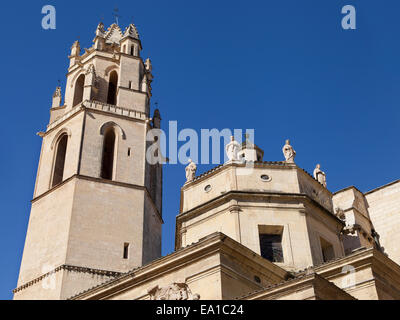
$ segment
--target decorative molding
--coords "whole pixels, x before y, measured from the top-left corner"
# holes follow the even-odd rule
[[[199,300],[201,295],[192,293],[189,287],[186,283],[174,283],[166,287],[160,288],[158,285],[147,291],[150,296],[150,300]]]
[[[56,134],[56,135],[53,139],[52,143],[51,144],[51,150],[53,150],[55,145],[61,136],[65,134],[69,137],[67,138],[70,139],[72,135],[72,133],[70,129],[66,127],[62,129]]]
[[[144,121],[149,119],[145,113],[137,110],[124,108],[100,102],[94,100],[90,101],[86,100],[75,107],[53,122],[47,126],[46,135],[53,129],[60,125],[74,116],[80,111],[85,110],[90,110],[108,113],[114,114],[117,116],[132,119]]]
[[[119,72],[119,65],[117,64],[113,65],[112,65],[106,68],[104,72],[104,76],[106,77],[113,71],[118,70]]]
[[[78,72],[77,73],[72,79],[70,87],[72,88],[75,84],[77,79],[82,75],[86,76],[86,70],[83,70],[83,65],[84,64],[80,65],[81,70]]]
[[[119,132],[122,139],[125,140],[126,140],[126,135],[123,129],[116,123],[112,121],[109,121],[105,123],[100,127],[100,135],[104,135],[107,129],[112,127],[113,128],[118,129]]]
[[[110,277],[117,277],[123,274],[124,273],[118,272],[90,268],[68,265],[61,265],[53,270],[47,273],[46,273],[39,277],[20,286],[13,290],[14,294],[27,288],[41,281],[45,278],[50,276],[58,272],[63,270],[67,271],[85,273],[90,273],[90,274],[103,276]]]

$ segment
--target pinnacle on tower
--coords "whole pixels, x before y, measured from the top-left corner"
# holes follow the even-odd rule
[[[140,40],[139,34],[136,27],[132,22],[125,30],[124,35],[124,37],[131,37],[137,40]]]

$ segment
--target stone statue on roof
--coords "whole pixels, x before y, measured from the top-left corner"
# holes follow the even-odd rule
[[[322,167],[318,163],[315,169],[313,174],[315,179],[320,183],[326,188],[327,187],[326,176],[325,172],[323,172],[320,168]]]
[[[226,151],[229,161],[236,161],[240,158],[238,158],[238,153],[241,149],[241,145],[236,141],[235,142],[234,136],[231,136],[231,141],[230,143],[226,145]]]
[[[289,163],[294,163],[295,155],[296,157],[296,152],[292,146],[290,144],[290,140],[286,140],[286,143],[283,148],[283,153],[285,157],[286,162]]]
[[[197,167],[195,163],[190,159],[189,160],[189,165],[185,168],[186,174],[187,183],[188,182],[190,182],[194,180],[196,176]]]

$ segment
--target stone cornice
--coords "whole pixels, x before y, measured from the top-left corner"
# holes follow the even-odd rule
[[[120,60],[120,57],[123,56],[129,57],[133,59],[138,60],[142,63],[142,67],[144,64],[142,57],[133,56],[131,55],[125,54],[121,52],[117,53],[117,52],[113,53],[108,51],[96,50],[91,51],[87,56],[83,56],[79,57],[81,58],[79,65],[78,63],[68,68],[68,71],[67,76],[68,76],[78,70],[84,65],[90,62],[96,58],[98,58],[113,62],[119,64]],[[118,56],[118,59],[114,58],[113,59],[114,54]]]
[[[360,191],[357,187],[353,186],[349,186],[349,187],[344,188],[333,193],[333,195],[336,195],[342,192],[353,189],[361,193],[362,194],[364,193]]]
[[[216,202],[226,202],[230,199],[236,196],[250,196],[273,197],[278,198],[287,197],[296,198],[301,201],[305,199],[320,208],[331,217],[333,218],[341,224],[344,225],[344,222],[338,218],[331,212],[326,209],[321,205],[309,196],[307,194],[297,193],[272,192],[266,191],[248,190],[244,191],[236,190],[231,190],[206,202],[199,205],[185,212],[180,213],[177,217],[177,220],[188,219],[192,216],[203,211],[208,207],[215,207]]]
[[[138,185],[115,181],[92,177],[83,175],[75,174],[49,190],[43,193],[31,200],[32,204],[56,190],[69,182],[74,179],[80,179],[87,180],[100,183],[110,184],[127,188],[142,190],[144,191],[151,201],[152,206],[161,222],[161,223],[165,223],[162,218],[162,214],[158,210],[152,199],[148,190],[146,186],[142,186]]]
[[[280,290],[286,286],[291,286],[291,282],[296,286],[297,282],[307,281],[315,276],[319,276],[329,281],[339,276],[343,276],[343,267],[348,266],[353,266],[356,270],[366,268],[373,268],[373,272],[376,273],[380,269],[386,276],[390,273],[398,277],[400,274],[400,268],[397,264],[377,250],[372,248],[368,249],[363,249],[344,257],[340,257],[326,263],[316,266],[307,268],[294,274],[294,278],[276,285],[271,286],[259,291],[253,292],[239,298],[240,299],[253,299],[260,296],[267,295],[273,290]],[[362,285],[366,282],[367,283],[378,280],[376,277],[357,283],[357,286]]]
[[[78,114],[82,111],[87,110],[94,112],[99,112],[125,118],[126,119],[135,120],[144,122],[149,119],[145,113],[134,109],[129,109],[116,106],[96,101],[90,101],[86,100],[79,105],[73,108],[66,113],[61,117],[51,123],[47,126],[47,130],[44,135],[45,136]]]
[[[150,281],[178,267],[213,254],[220,253],[234,254],[238,261],[244,261],[255,268],[265,268],[265,272],[273,274],[281,279],[291,277],[288,272],[263,258],[252,251],[243,245],[237,242],[220,232],[217,232],[201,239],[196,243],[180,249],[171,254],[156,260],[145,266],[137,268],[105,283],[94,287],[76,295],[70,298],[70,300],[79,300],[106,299],[114,295],[119,292],[129,290],[129,288],[142,284],[144,282]]]
[[[42,136],[44,137],[50,133],[52,131],[57,128],[58,128],[66,122],[68,121],[77,115],[85,109],[82,104],[75,107],[69,111],[67,112],[59,118],[48,125],[45,134]]]
[[[145,112],[139,111],[135,109],[130,109],[116,106],[93,100],[94,101],[90,101],[86,100],[83,104],[84,107],[89,110],[96,110],[114,114],[128,118],[133,119],[135,119],[143,121],[149,120]]]
[[[259,291],[254,292],[244,296],[237,298],[237,300],[278,300],[280,297],[297,292],[298,291],[303,291],[307,289],[313,289],[314,293],[314,298],[316,298],[317,300],[318,292],[315,291],[319,287],[323,286],[324,290],[329,287],[338,292],[342,293],[341,300],[346,297],[346,300],[357,300],[352,296],[332,283],[326,280],[326,279],[312,271],[310,273],[303,276],[294,278],[284,282],[274,285],[270,286]]]
[[[144,92],[136,89],[132,89],[127,87],[119,86],[118,88],[121,90],[123,90],[136,93],[143,95],[144,95],[150,98],[151,96],[149,92]]]
[[[54,107],[49,110],[51,111],[56,111],[61,110],[66,108],[66,105],[62,105],[64,106]]]
[[[343,276],[343,268],[350,266],[354,268],[356,272],[363,269],[368,268],[372,269],[373,278],[367,281],[368,282],[384,281],[385,285],[397,288],[396,290],[399,292],[400,284],[400,266],[380,251],[374,248],[369,248],[367,249],[359,250],[348,256],[333,260],[333,261],[314,267],[315,272],[321,275],[328,280],[331,281],[336,278]],[[363,282],[356,284],[359,285],[363,283]]]
[[[75,174],[73,175],[54,187],[47,191],[32,199],[31,202],[32,204],[56,190],[69,182],[74,179],[80,179],[92,181],[100,183],[110,184],[133,189],[137,189],[145,191],[147,195],[152,200],[150,194],[147,188],[148,187],[138,185],[121,182],[99,178],[92,177],[81,175]],[[151,201],[156,212],[158,216],[162,223],[164,223],[161,214],[158,210],[153,202],[153,201]]]
[[[64,264],[56,268],[51,271],[44,274],[39,277],[24,284],[20,286],[13,290],[14,294],[31,286],[41,281],[45,278],[50,276],[58,272],[63,270],[68,271],[84,273],[89,273],[95,275],[99,275],[109,277],[116,277],[121,275],[122,273],[121,272],[117,272],[105,270],[95,269],[91,268],[68,265]]]
[[[381,190],[396,184],[399,183],[400,183],[400,179],[399,179],[379,187],[369,191],[365,193],[364,194],[364,195],[368,195]]]

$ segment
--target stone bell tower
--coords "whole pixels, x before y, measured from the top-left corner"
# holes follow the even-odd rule
[[[60,86],[54,92],[49,122],[46,131],[38,134],[43,140],[29,223],[17,287],[14,291],[14,299],[66,299],[71,296],[122,273],[147,263],[161,256],[162,198],[162,164],[151,165],[146,159],[146,152],[151,142],[147,142],[146,136],[151,128],[159,128],[161,118],[158,109],[150,119],[151,83],[153,79],[151,61],[141,59],[141,42],[136,28],[132,23],[123,31],[115,23],[106,30],[101,22],[97,28],[93,46],[82,53],[79,42],[73,44],[69,58],[70,64],[67,75],[64,105]]]

